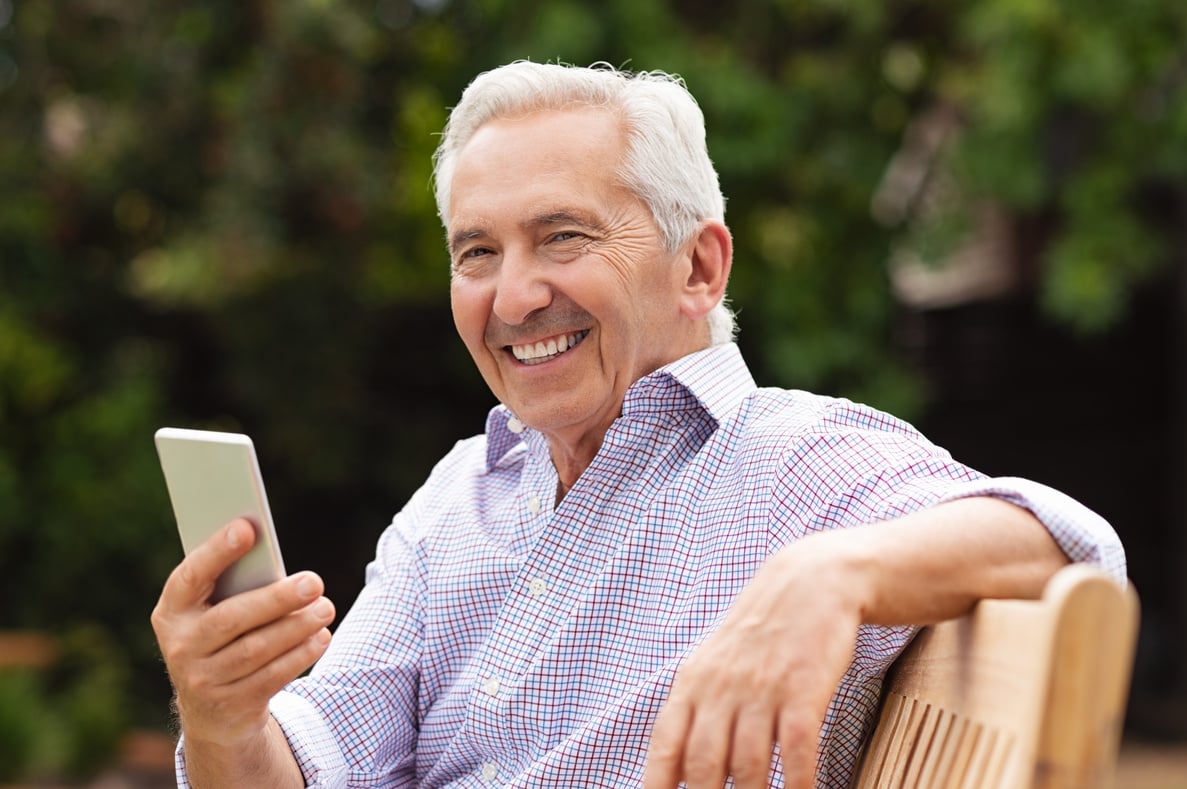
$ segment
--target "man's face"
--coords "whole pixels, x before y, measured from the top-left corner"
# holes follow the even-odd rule
[[[623,158],[625,139],[617,119],[608,111],[591,107],[489,121],[461,149],[452,182],[449,237],[452,266],[451,296],[455,325],[491,390],[522,421],[567,446],[600,445],[602,435],[619,413],[626,389],[640,377],[697,348],[694,326],[681,318],[680,293],[688,268],[677,264],[688,252],[665,253],[656,223],[642,201],[618,184],[615,174]]]

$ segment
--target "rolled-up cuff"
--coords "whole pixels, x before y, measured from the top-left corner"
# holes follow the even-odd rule
[[[1127,570],[1124,549],[1116,532],[1102,517],[1074,499],[1061,492],[1040,483],[1025,479],[1012,477],[999,477],[965,483],[949,491],[943,498],[947,501],[978,496],[987,496],[1004,500],[1028,510],[1043,524],[1070,561],[1089,563],[1097,566],[1112,575],[1121,583],[1127,583]]]
[[[270,700],[269,710],[284,734],[298,764],[307,787],[311,789],[341,789],[347,786],[348,772],[346,762],[329,728],[313,706],[303,697],[282,690]],[[175,752],[175,767],[178,789],[190,789],[185,763],[184,737],[180,737]]]
[[[271,699],[269,706],[272,715],[284,733],[308,787],[312,789],[336,789],[347,786],[348,770],[346,761],[330,729],[312,704],[302,696],[286,691],[282,691]]]

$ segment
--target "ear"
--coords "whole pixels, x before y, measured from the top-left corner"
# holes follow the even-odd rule
[[[732,241],[728,228],[722,223],[709,220],[703,222],[696,238],[691,242],[687,280],[683,284],[681,299],[681,313],[695,321],[702,319],[721,301],[725,293],[732,262]]]

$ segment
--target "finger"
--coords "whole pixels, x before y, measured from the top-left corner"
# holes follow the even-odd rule
[[[211,659],[211,670],[231,683],[255,673],[268,664],[295,649],[325,628],[333,620],[335,608],[328,598],[322,597],[312,603],[263,626],[247,632],[229,644]]]
[[[813,716],[810,712],[805,714],[802,709],[785,708],[780,717],[778,729],[780,749],[784,772],[786,789],[810,789],[814,784],[814,777],[822,716]]]
[[[199,625],[199,637],[206,646],[208,655],[222,650],[245,634],[275,622],[309,605],[324,593],[324,582],[315,572],[303,571],[263,587],[234,595],[220,602],[204,613]]]
[[[327,649],[331,640],[331,633],[327,628],[321,628],[316,633],[300,642],[287,651],[261,666],[255,671],[228,685],[227,689],[232,696],[241,696],[265,703],[292,681],[298,677],[317,661]]]
[[[210,661],[202,661],[197,669],[186,674],[186,684],[175,685],[177,710],[187,733],[204,730],[203,738],[212,742],[237,740],[246,732],[256,731],[260,722],[266,719],[269,700],[289,682],[299,676],[324,653],[331,639],[330,631],[324,628],[251,674],[229,683],[210,667]]]
[[[683,776],[688,789],[720,789],[728,774],[728,760],[733,740],[734,712],[727,707],[708,708],[701,706],[695,709],[684,748],[683,767]]]
[[[775,710],[765,706],[745,709],[739,716],[735,724],[729,759],[730,773],[734,779],[736,789],[765,789],[768,785],[776,727]]]
[[[654,725],[646,759],[643,784],[644,789],[671,789],[681,781],[685,738],[691,718],[691,707],[680,697],[673,693],[661,709]]]
[[[184,558],[167,579],[160,602],[165,610],[178,610],[190,608],[204,603],[214,591],[215,582],[224,571],[249,551],[255,541],[255,531],[246,519],[237,519],[228,523]]]

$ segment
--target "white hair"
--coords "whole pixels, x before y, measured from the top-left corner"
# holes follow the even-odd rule
[[[703,220],[724,221],[724,200],[715,169],[708,155],[703,114],[679,77],[661,72],[627,72],[602,63],[588,68],[518,61],[480,74],[464,91],[458,104],[453,108],[434,156],[435,197],[440,218],[448,230],[450,193],[458,153],[481,126],[492,119],[522,116],[538,110],[556,110],[585,106],[604,107],[618,113],[627,137],[627,151],[618,174],[621,183],[645,203],[657,224],[666,249],[673,252],[693,237]],[[731,341],[736,333],[735,318],[724,297],[707,316],[712,345]]]

